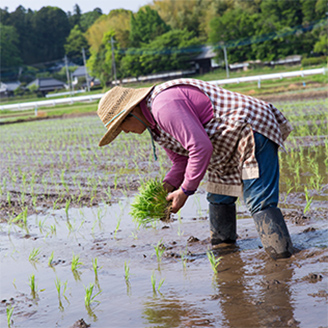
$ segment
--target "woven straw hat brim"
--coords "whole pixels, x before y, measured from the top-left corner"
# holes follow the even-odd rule
[[[103,146],[108,144],[112,142],[120,133],[123,130],[119,127],[128,114],[151,92],[154,87],[136,89],[130,88],[119,87],[117,86],[107,92],[101,99],[99,103],[97,113],[100,118],[107,129],[107,131],[100,141],[98,146]]]

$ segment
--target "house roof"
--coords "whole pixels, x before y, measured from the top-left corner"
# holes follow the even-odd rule
[[[21,82],[19,81],[14,81],[10,82],[5,82],[7,83],[0,82],[0,88],[1,92],[9,91],[13,91],[17,89],[20,86]]]
[[[85,71],[85,66],[80,66],[72,73],[72,77],[85,77],[86,69]],[[89,74],[88,73],[88,78],[90,78]]]
[[[27,85],[28,88],[32,86],[32,85],[36,85],[40,91],[44,91],[57,89],[62,88],[65,86],[65,83],[56,79],[52,78],[37,78],[37,79],[33,81]]]
[[[213,46],[203,46],[201,49],[202,52],[194,58],[194,60],[209,59],[211,59],[215,57],[216,56],[216,52],[215,54]]]

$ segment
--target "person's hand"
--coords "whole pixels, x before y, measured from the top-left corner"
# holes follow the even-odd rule
[[[173,213],[177,213],[178,212],[180,208],[182,208],[186,201],[188,197],[181,189],[177,189],[179,190],[174,191],[167,196],[166,199],[168,201],[172,201],[172,206],[171,210]]]

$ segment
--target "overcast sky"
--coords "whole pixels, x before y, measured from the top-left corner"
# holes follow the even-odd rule
[[[74,4],[78,4],[83,14],[84,13],[90,11],[97,7],[101,8],[103,13],[107,14],[113,9],[118,9],[120,8],[132,10],[133,12],[137,12],[140,7],[147,4],[152,3],[152,0],[98,0],[94,2],[89,0],[58,0],[54,1],[48,0],[1,0],[0,3],[1,8],[3,9],[7,6],[9,12],[15,11],[15,10],[20,4],[26,9],[38,10],[45,6],[55,6],[60,8],[66,12],[70,11],[73,12]]]

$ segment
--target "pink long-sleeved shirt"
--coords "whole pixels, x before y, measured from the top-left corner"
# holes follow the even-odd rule
[[[196,87],[184,85],[178,85],[165,90],[156,96],[153,102],[151,114],[144,99],[140,105],[143,113],[150,124],[151,129],[156,130],[156,123],[166,132],[176,139],[189,153],[189,157],[179,155],[168,149],[164,148],[170,159],[173,165],[170,170],[165,176],[164,181],[177,188],[181,187],[188,191],[192,191],[196,190],[205,174],[213,151],[212,144],[203,126],[213,118],[213,111],[210,99],[201,91]]]

